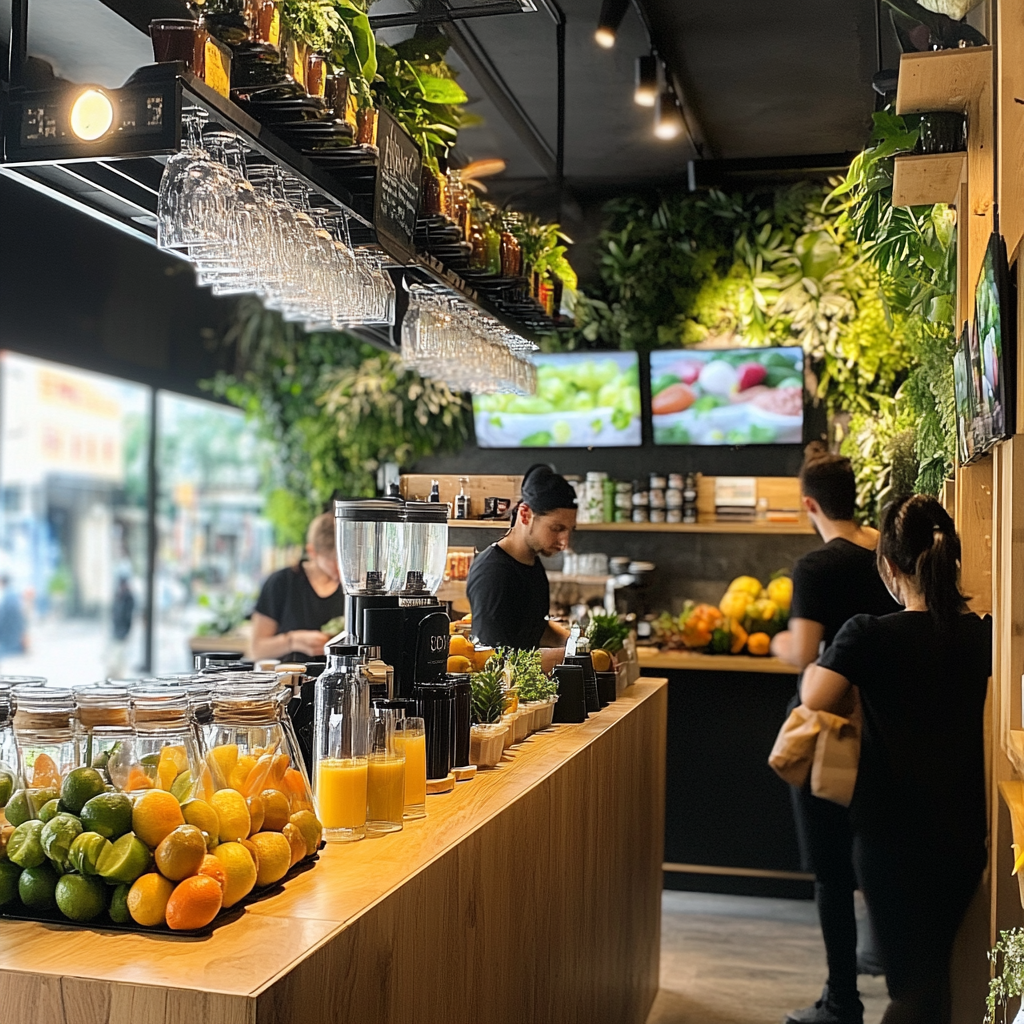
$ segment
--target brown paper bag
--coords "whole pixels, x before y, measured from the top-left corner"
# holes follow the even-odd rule
[[[852,799],[858,771],[861,739],[861,715],[859,705],[850,719],[822,711],[817,712],[820,728],[815,747],[811,772],[811,790],[814,796],[848,807]]]
[[[821,728],[818,713],[799,705],[790,714],[780,730],[768,760],[770,767],[786,782],[799,788],[805,784],[811,772],[816,745]]]

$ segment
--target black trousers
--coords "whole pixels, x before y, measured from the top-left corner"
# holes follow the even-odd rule
[[[854,839],[854,862],[872,917],[891,1001],[881,1024],[950,1024],[949,967],[955,936],[979,884],[987,856],[983,844],[957,849],[955,844],[914,836],[913,848],[878,837],[858,835]]]
[[[832,998],[843,1006],[857,1002],[857,930],[853,892],[858,888],[853,859],[853,839],[846,807],[812,796],[808,783],[802,789],[790,788],[804,868],[815,875],[815,896],[827,958],[829,991]]]

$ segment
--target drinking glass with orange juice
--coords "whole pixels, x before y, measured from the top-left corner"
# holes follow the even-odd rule
[[[374,706],[371,727],[371,747],[368,757],[366,820],[366,835],[379,835],[400,830],[403,826],[405,783],[405,756],[397,751],[395,742],[396,726],[404,717],[404,709]]]
[[[413,717],[403,719],[397,723],[395,738],[396,750],[405,757],[404,817],[406,821],[425,817],[426,770],[425,723],[423,718]]]

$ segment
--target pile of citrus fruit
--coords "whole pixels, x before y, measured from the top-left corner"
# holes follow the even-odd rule
[[[96,768],[82,766],[62,777],[47,754],[37,756],[30,786],[13,793],[5,805],[6,824],[0,830],[0,907],[18,902],[31,911],[58,911],[77,922],[93,921],[105,914],[116,923],[186,930],[200,929],[210,924],[222,908],[230,908],[256,887],[275,885],[301,859],[313,856],[320,844],[322,828],[313,811],[303,774],[279,761],[275,772],[251,777],[251,767],[235,749],[217,748],[217,764],[240,780],[239,763],[254,791],[246,793],[236,788],[213,789],[205,799],[187,797],[182,801],[169,789],[153,787],[131,796],[116,790]],[[301,791],[290,795],[284,787],[300,788],[287,774],[293,770],[302,782]]]
[[[450,627],[449,650],[447,669],[448,673],[465,673],[481,671],[494,653],[494,649],[490,647],[478,647],[473,641],[455,629],[461,623],[453,622]]]

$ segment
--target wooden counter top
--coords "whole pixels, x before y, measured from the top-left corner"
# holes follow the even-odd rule
[[[536,972],[551,958],[568,957],[551,984],[565,990],[567,966],[580,952],[565,953],[556,905],[566,900],[568,928],[598,928],[601,915],[620,914],[616,927],[639,948],[629,953],[632,979],[645,978],[623,1019],[643,1021],[656,987],[664,777],[665,679],[641,679],[608,708],[581,724],[554,727],[509,750],[503,763],[443,795],[427,797],[428,818],[409,823],[402,832],[349,845],[328,844],[315,868],[289,881],[281,892],[247,908],[243,916],[201,939],[82,929],[0,920],[0,998],[6,1019],[26,1024],[189,1022],[293,1024],[303,1021],[461,1021],[496,1016],[488,1000],[507,998],[510,988],[529,989],[530,1005],[507,1008],[507,1020],[547,1020],[552,997],[537,978],[517,977],[507,984],[498,977],[525,956]],[[587,868],[601,873],[609,825],[623,834],[623,860],[610,882],[602,876],[578,891],[566,880],[585,869],[578,845],[587,836]],[[585,958],[578,969],[600,1005],[600,977],[589,977]],[[611,970],[614,957],[595,946],[595,969]],[[651,893],[629,876],[629,856],[639,876],[650,875]],[[608,940],[621,957],[624,938],[612,929]],[[554,947],[537,951],[533,946],[546,934]],[[607,885],[622,890],[608,906]],[[499,952],[504,958],[481,964],[481,959]],[[609,816],[621,807],[621,823]],[[629,781],[634,762],[643,766]],[[586,929],[571,939],[583,943]],[[441,1004],[452,1012],[438,1018]]]
[[[747,655],[713,655],[691,651],[661,651],[652,647],[638,647],[637,654],[641,668],[665,670],[688,670],[782,674],[798,675],[799,669],[774,657],[758,657]]]

